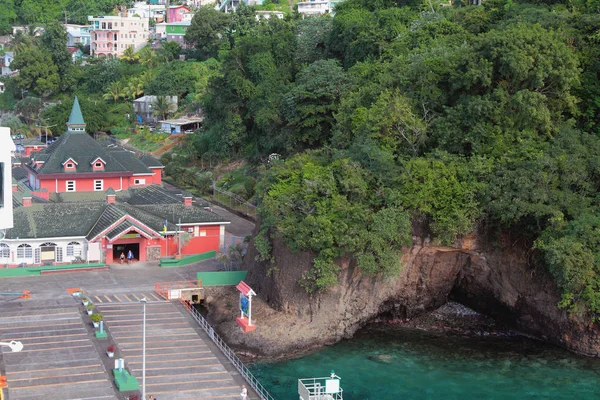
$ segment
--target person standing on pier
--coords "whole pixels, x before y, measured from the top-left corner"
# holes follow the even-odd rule
[[[242,385],[242,391],[240,395],[241,400],[247,400],[247,397],[248,393],[247,389],[245,385]]]

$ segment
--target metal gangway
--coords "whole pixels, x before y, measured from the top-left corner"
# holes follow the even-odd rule
[[[298,393],[300,397],[300,400],[343,400],[343,391],[340,385],[340,377],[335,374],[333,369],[330,376],[331,377],[299,379],[298,382]]]

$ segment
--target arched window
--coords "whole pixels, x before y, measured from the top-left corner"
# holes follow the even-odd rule
[[[28,244],[22,244],[18,246],[17,251],[17,258],[20,259],[29,259],[33,258],[33,254],[32,247]]]
[[[80,257],[82,253],[81,243],[77,242],[69,242],[66,249],[66,254],[67,256]]]
[[[0,258],[6,259],[10,258],[10,248],[8,245],[4,243],[0,243]]]

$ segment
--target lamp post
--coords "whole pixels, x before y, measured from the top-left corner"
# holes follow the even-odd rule
[[[146,306],[147,302],[146,298],[142,298],[139,302],[143,304],[143,327],[142,350],[142,400],[146,400],[146,392],[145,388],[146,378]]]
[[[14,352],[19,352],[23,349],[23,345],[21,342],[12,340],[14,341],[8,342],[0,342],[0,346],[6,346],[10,347],[11,351]],[[0,387],[0,400],[4,400],[3,390],[3,386],[4,388],[6,384],[5,379],[5,377],[1,377],[3,378],[1,382],[5,385],[1,386]]]
[[[8,342],[0,342],[0,345],[6,346],[10,347],[12,352],[19,352],[23,349],[23,345],[21,342],[12,340],[14,341]]]

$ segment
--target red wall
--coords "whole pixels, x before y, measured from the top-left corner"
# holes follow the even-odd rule
[[[49,192],[47,191],[32,191],[32,194],[38,197],[42,198],[46,200],[49,200]]]
[[[186,255],[197,254],[213,250],[219,251],[220,237],[220,225],[214,226],[199,226],[199,231],[206,231],[206,236],[193,237],[182,247],[182,254]],[[188,227],[182,227],[187,232]]]
[[[58,178],[58,191],[56,188],[56,179],[44,179],[40,176],[40,189],[46,189],[52,193],[62,193],[66,192],[66,181],[76,180],[76,192],[87,192],[94,191],[94,180],[103,179],[103,191],[107,190],[111,187],[116,191],[129,189],[131,187],[140,187],[155,184],[161,185],[162,181],[162,168],[157,168],[152,170],[156,173],[151,175],[124,177],[122,179],[122,183],[120,177],[114,177],[82,178],[74,174],[69,177],[68,175],[63,178]],[[134,179],[145,179],[145,185],[134,185]]]
[[[74,175],[73,177],[64,179],[58,179],[58,192],[62,193],[66,192],[66,181],[76,180],[76,192],[87,192],[94,191],[94,178],[78,178]],[[111,187],[115,190],[123,189],[124,190],[129,188],[129,182],[128,177],[123,178],[122,183],[123,187],[121,187],[120,178],[118,177],[110,177],[106,178],[96,178],[103,180],[103,191],[107,190]],[[56,179],[40,179],[40,189],[46,188],[50,192],[56,192]]]
[[[25,156],[29,156],[34,152],[38,152],[45,148],[45,146],[41,145],[39,146],[29,146],[25,146]],[[35,147],[36,147],[38,148],[36,149]]]
[[[150,168],[154,173],[154,175],[152,177],[152,183],[160,185],[162,182],[162,176],[163,168]]]

